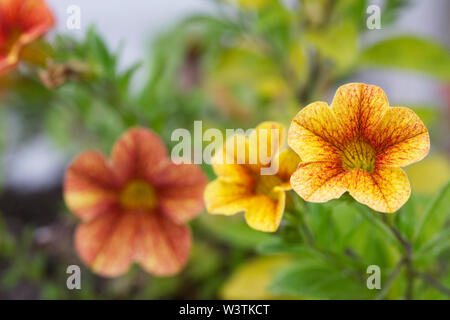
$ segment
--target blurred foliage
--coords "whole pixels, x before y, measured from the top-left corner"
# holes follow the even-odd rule
[[[442,188],[450,179],[450,162],[447,156],[441,153],[436,153],[429,156],[421,162],[409,166],[406,171],[409,177],[412,189],[417,193],[432,195]]]
[[[415,71],[420,71],[444,80],[450,81],[450,58],[448,49],[441,45],[437,44],[430,40],[417,38],[410,36],[403,36],[382,41],[366,49],[361,56],[361,63],[364,64],[385,67],[398,68]]]
[[[274,293],[270,292],[268,288],[273,278],[273,274],[290,263],[290,257],[286,255],[282,255],[280,256],[264,256],[255,258],[239,266],[221,290],[221,298],[229,300],[233,300],[250,299],[254,300],[275,299],[279,299],[292,298],[287,296],[278,296]]]
[[[360,40],[368,31],[366,25],[368,0],[309,0],[289,1],[267,0],[215,0],[216,10],[213,14],[194,15],[175,24],[156,39],[141,63],[125,67],[120,63],[121,51],[109,48],[93,26],[82,39],[60,34],[48,41],[53,53],[52,62],[38,72],[32,65],[26,65],[0,79],[0,127],[5,134],[0,138],[0,156],[11,141],[24,144],[38,134],[47,134],[63,153],[71,156],[90,147],[108,152],[116,138],[127,128],[134,125],[148,126],[161,135],[169,146],[175,144],[170,138],[174,128],[192,129],[194,120],[203,120],[203,128],[250,128],[264,120],[277,120],[287,125],[300,108],[315,100],[325,100],[333,89],[362,69],[379,68],[406,70],[427,75],[439,81],[449,81],[450,57],[448,48],[431,40],[408,35],[387,39],[363,46]],[[313,298],[324,299],[347,298],[389,298],[448,299],[444,289],[450,287],[450,191],[448,171],[448,155],[438,149],[449,140],[441,130],[447,126],[442,109],[427,106],[414,108],[430,129],[435,154],[408,169],[413,191],[410,199],[398,213],[385,217],[345,197],[323,204],[304,203],[292,192],[294,207],[285,214],[280,230],[272,235],[251,230],[240,217],[223,217],[202,215],[192,223],[195,244],[188,267],[178,276],[167,278],[151,277],[136,267],[123,277],[112,279],[99,278],[83,267],[82,291],[70,291],[65,288],[66,267],[71,264],[83,265],[75,255],[71,238],[75,221],[69,220],[61,202],[61,211],[53,225],[40,225],[39,219],[19,220],[4,211],[0,221],[0,297],[13,298],[27,297],[50,299],[64,298],[83,299],[250,298]],[[383,28],[389,29],[408,2],[404,0],[384,0],[381,14]],[[368,290],[366,267],[377,264],[382,270],[382,290]],[[51,240],[40,244],[41,228],[45,228]],[[203,166],[211,179],[213,175],[211,167]],[[68,247],[55,246],[67,242]]]

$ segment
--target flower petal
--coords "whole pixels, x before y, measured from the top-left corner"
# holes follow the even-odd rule
[[[294,118],[289,129],[288,138],[288,145],[299,155],[302,160],[307,162],[312,161],[337,161],[340,157],[340,153],[341,143],[343,139],[343,135],[339,126],[331,110],[325,102],[315,102],[303,108]]]
[[[148,272],[160,276],[167,276],[176,274],[184,267],[188,259],[192,241],[190,232],[187,227],[178,225],[173,222],[162,215],[152,214],[142,212],[138,214],[139,218],[138,232],[136,236],[136,245],[135,260]]]
[[[430,144],[428,130],[418,116],[410,109],[403,107],[390,107],[387,112],[379,124],[374,131],[371,137],[371,142],[375,147],[378,153],[377,159],[377,163],[381,165],[397,166],[402,167],[418,161],[424,158],[429,153]]]
[[[263,195],[257,196],[252,197],[250,202],[247,205],[245,216],[246,221],[249,226],[254,229],[265,232],[275,232],[278,228],[280,224],[284,211],[286,198],[285,197],[285,192],[280,188],[275,188],[278,195],[277,201]]]
[[[299,194],[304,200],[312,202],[326,202],[332,199],[339,198],[346,190],[346,176],[347,172],[343,170],[340,164],[336,162],[329,162],[324,161],[320,162],[313,162],[301,163],[296,171],[291,178],[291,185],[295,192]]]
[[[275,122],[263,122],[256,127],[252,132],[248,138],[249,158],[249,167],[255,172],[259,174],[261,167],[266,167],[270,166],[271,160],[283,144],[285,137],[285,129],[282,124]]]
[[[285,182],[289,182],[291,176],[297,168],[301,160],[299,156],[291,149],[284,149],[277,154],[274,159],[274,163],[273,164],[275,168],[278,168],[276,175],[281,178],[281,180]]]
[[[27,42],[31,41],[35,39],[42,34],[54,24],[54,18],[52,14],[45,1],[41,0],[26,0],[24,1],[8,1],[11,2],[19,2],[22,4],[17,14],[16,18],[19,21],[14,21],[15,23],[19,22],[27,38]]]
[[[389,106],[389,102],[384,92],[380,87],[372,85],[368,85],[361,83],[351,83],[339,87],[332,102],[331,107],[336,118],[344,132],[346,142],[351,141],[361,137],[367,137],[374,133],[374,129],[387,111]]]
[[[254,183],[251,170],[247,165],[249,163],[248,142],[248,138],[243,135],[235,135],[227,139],[225,146],[222,149],[218,150],[212,159],[212,166],[215,174],[223,180],[245,185]]]
[[[204,195],[205,204],[208,212],[212,214],[217,214],[232,215],[244,211],[247,207],[248,202],[252,194],[253,189],[252,186],[244,185],[226,181],[220,179],[216,179],[208,184],[205,190]]]
[[[93,271],[103,276],[110,277],[120,276],[126,272],[132,263],[134,254],[134,240],[136,235],[137,225],[136,216],[129,214],[116,212],[111,214],[102,216],[89,222],[80,225],[75,232],[75,246],[78,253],[83,262],[92,268]]]
[[[85,152],[75,159],[66,171],[64,182],[64,198],[68,208],[85,221],[93,219],[115,208],[118,202],[117,194],[118,190],[114,175],[105,158],[102,154],[94,151]]]
[[[112,153],[112,165],[121,182],[125,182],[131,179],[141,179],[151,181],[164,164],[167,157],[167,150],[161,139],[155,133],[145,128],[137,127],[128,130],[119,138],[114,146]]]
[[[3,74],[16,66],[18,62],[20,50],[23,46],[31,42],[46,32],[54,23],[54,19],[52,13],[43,0],[27,0],[23,1],[0,1],[0,74]],[[21,34],[15,34],[16,30],[20,30]]]
[[[199,166],[192,164],[175,164],[167,160],[167,165],[160,171],[154,181],[154,185],[158,190],[158,199],[161,210],[176,223],[181,224],[186,222],[197,216],[204,207],[203,196],[204,190],[207,183],[207,178]]]
[[[358,169],[351,171],[351,176],[348,176],[348,187],[350,194],[359,202],[364,204],[377,211],[381,212],[392,213],[398,210],[408,199],[410,195],[410,187],[408,179],[406,175],[402,169],[395,167],[376,167],[375,171],[371,173]]]

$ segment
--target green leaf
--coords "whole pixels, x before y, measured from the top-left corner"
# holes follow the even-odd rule
[[[220,216],[202,215],[198,221],[201,227],[207,231],[216,238],[225,242],[226,243],[239,248],[246,249],[253,249],[259,245],[270,240],[272,236],[270,234],[255,230],[250,228],[241,217],[230,217]]]
[[[314,30],[306,32],[306,38],[308,42],[314,46],[323,57],[330,60],[334,63],[336,73],[342,73],[346,71],[356,62],[357,56],[357,29],[355,25],[348,22],[337,24],[324,29]]]
[[[382,21],[382,25],[385,26],[392,23],[398,18],[399,14],[402,10],[400,9],[402,9],[410,3],[410,0],[385,0],[384,3],[383,9],[381,16]]]
[[[446,186],[442,189],[428,205],[427,208],[418,223],[415,232],[414,239],[414,243],[419,247],[426,241],[432,238],[437,234],[443,231],[445,224],[450,218],[450,180]]]
[[[333,208],[322,204],[310,203],[308,205],[310,212],[307,218],[311,229],[315,237],[316,242],[318,247],[324,248],[328,248],[334,244],[336,239],[336,229],[333,217]]]
[[[388,226],[385,224],[379,219],[375,215],[379,215],[384,213],[379,213],[374,211],[366,206],[358,203],[354,203],[359,209],[362,217],[368,221],[385,236],[386,241],[389,241],[389,243],[396,243],[396,240]]]
[[[413,195],[397,213],[394,217],[395,217],[395,224],[398,229],[402,234],[406,236],[406,238],[410,240],[413,238],[414,228],[417,220],[416,199]]]
[[[443,252],[450,249],[450,229],[449,229],[437,234],[431,239],[424,243],[414,256],[416,263],[425,266],[430,263],[435,262],[435,259],[439,257]]]
[[[296,263],[284,269],[277,274],[273,283],[269,288],[273,292],[280,295],[296,296],[307,298],[330,299],[368,299],[373,293],[365,286],[365,277],[361,277],[356,273],[349,269],[339,269],[335,266],[329,264],[316,262],[311,262],[307,263]]]
[[[318,257],[320,258],[321,254],[316,251],[312,248],[308,246],[303,243],[293,243],[285,240],[284,238],[274,237],[268,241],[261,244],[257,247],[257,251],[263,254],[276,254],[289,253],[295,255],[304,259],[314,259]]]
[[[450,80],[450,56],[449,49],[431,40],[418,38],[410,36],[402,36],[379,42],[363,51],[360,57],[359,65],[373,67],[378,67],[397,68],[421,72],[425,73],[443,80]]]

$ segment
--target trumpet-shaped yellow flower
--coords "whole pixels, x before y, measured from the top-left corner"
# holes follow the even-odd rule
[[[218,178],[210,183],[206,187],[204,195],[207,210],[212,214],[232,215],[241,212],[246,212],[245,217],[249,226],[260,231],[271,232],[276,231],[281,221],[285,206],[285,191],[291,189],[289,181],[291,174],[295,171],[300,159],[291,149],[279,151],[279,147],[284,140],[285,130],[282,125],[274,122],[263,122],[249,136],[241,135],[236,135],[228,139],[223,148],[215,154],[212,160],[212,166]],[[268,169],[274,167],[273,174],[261,174],[263,169]],[[273,132],[279,132],[278,137],[272,136]]]
[[[429,152],[430,144],[427,128],[413,111],[404,107],[390,107],[386,96],[382,89],[376,86],[357,83],[352,83],[340,87],[337,91],[330,107],[324,102],[315,102],[302,109],[293,120],[288,135],[288,145],[299,154],[303,162],[291,178],[291,186],[305,201],[324,202],[340,197],[346,190],[358,201],[377,211],[391,213],[396,211],[409,199],[410,187],[406,173],[400,168],[423,159]]]

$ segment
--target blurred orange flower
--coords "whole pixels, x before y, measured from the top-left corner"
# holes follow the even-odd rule
[[[54,24],[54,18],[49,8],[44,0],[0,0],[0,75],[17,66],[19,59],[19,55],[22,48],[42,35]]]
[[[357,83],[352,83],[340,87],[337,91],[330,107],[324,102],[315,102],[302,109],[293,120],[288,135],[288,145],[299,154],[303,161],[291,178],[291,186],[303,199],[313,202],[324,202],[340,197],[346,190],[358,201],[377,211],[391,213],[396,211],[409,199],[410,187],[406,173],[400,168],[423,159],[429,153],[430,143],[427,128],[413,111],[404,107],[390,107],[386,96],[382,89],[376,86]]]
[[[156,134],[144,128],[132,128],[122,135],[113,148],[111,161],[99,152],[91,151],[82,153],[67,169],[64,185],[64,197],[67,205],[83,222],[75,231],[75,243],[76,249],[82,260],[100,275],[112,277],[125,273],[133,262],[138,262],[148,273],[163,276],[179,273],[187,261],[191,245],[190,231],[184,224],[198,214],[204,207],[202,197],[207,180],[199,166],[184,164],[176,165],[168,158],[165,146]]]
[[[278,148],[284,140],[285,132],[283,125],[273,122],[262,122],[249,136],[241,135],[236,135],[228,139],[223,149],[215,154],[212,160],[212,166],[218,178],[206,186],[204,197],[207,210],[213,214],[233,215],[239,212],[246,212],[245,217],[249,226],[257,230],[268,232],[273,232],[278,229],[285,207],[285,190],[291,190],[289,178],[296,169],[300,159],[292,150],[288,149],[278,152]],[[275,162],[278,169],[276,173],[271,175],[261,175],[261,167],[271,167]],[[271,130],[278,130],[278,144],[272,146]],[[261,143],[262,132],[267,132],[267,144]],[[261,159],[267,155],[269,160],[265,165]],[[256,160],[254,164],[249,161],[253,156]]]

